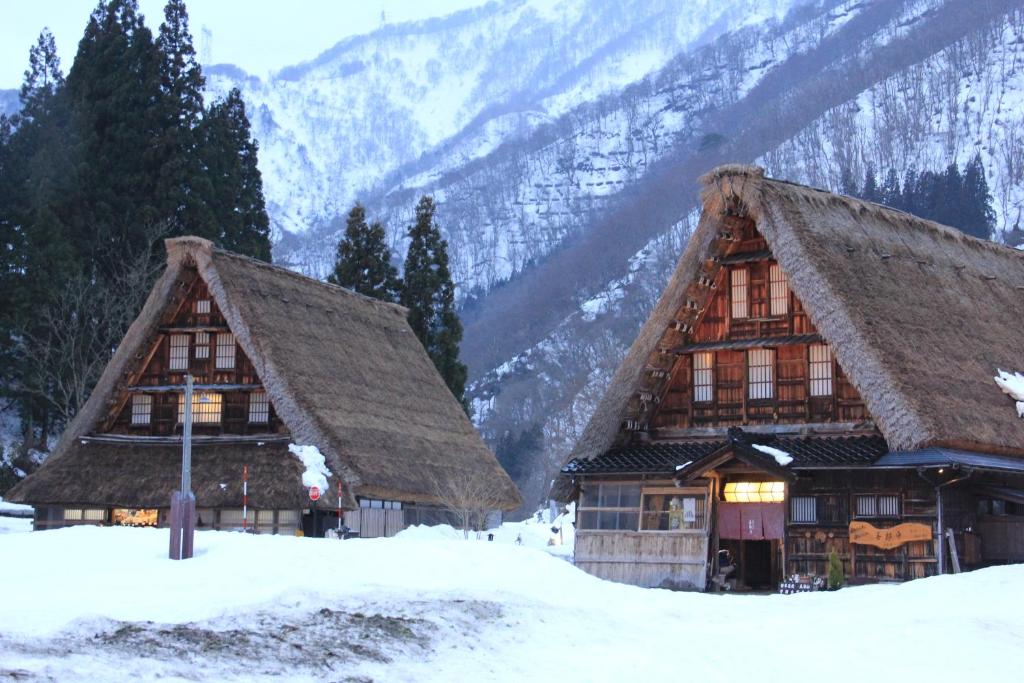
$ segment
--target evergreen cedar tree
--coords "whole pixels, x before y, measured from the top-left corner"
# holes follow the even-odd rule
[[[357,203],[348,214],[344,238],[338,243],[335,269],[328,277],[328,281],[373,298],[393,302],[399,300],[401,285],[396,269],[391,262],[391,252],[385,241],[385,229],[379,221],[368,226],[364,207]]]
[[[453,394],[469,412],[464,396],[468,369],[459,360],[459,346],[464,331],[455,308],[455,291],[448,264],[447,244],[434,221],[435,205],[431,197],[423,196],[417,205],[415,222],[408,230],[409,245],[404,266],[404,280],[400,279],[391,261],[391,252],[386,243],[384,226],[377,222],[367,225],[365,208],[358,202],[348,214],[345,233],[338,245],[334,270],[328,277],[328,281],[374,298],[399,303],[408,308],[408,318],[410,325]]]
[[[980,155],[975,155],[962,172],[954,161],[942,172],[926,171],[919,173],[913,168],[908,169],[901,184],[897,171],[890,167],[882,184],[878,184],[874,167],[868,165],[863,185],[859,188],[848,170],[842,174],[842,193],[885,205],[957,228],[966,234],[983,239],[991,239],[995,226],[995,214]]]
[[[468,409],[464,395],[468,369],[459,360],[459,345],[462,339],[463,329],[455,308],[454,288],[449,271],[447,245],[434,221],[435,207],[432,197],[423,196],[417,205],[415,223],[408,229],[409,245],[404,266],[404,281],[399,302],[407,308],[410,325],[430,356],[452,393]]]
[[[236,90],[204,110],[202,73],[196,59],[184,0],[168,0],[157,36],[145,25],[136,0],[111,0],[99,3],[89,17],[74,60],[65,80],[52,35],[45,30],[31,49],[20,96],[21,112],[0,121],[0,391],[16,401],[26,430],[41,424],[43,432],[59,430],[59,424],[49,424],[43,403],[21,391],[27,378],[19,376],[19,337],[47,332],[39,327],[39,314],[78,281],[99,292],[112,292],[126,264],[149,252],[154,266],[162,262],[161,238],[189,233],[208,238],[221,247],[270,261],[270,233],[254,141],[241,97]],[[124,330],[111,330],[115,346]],[[94,351],[109,355],[109,347]]]

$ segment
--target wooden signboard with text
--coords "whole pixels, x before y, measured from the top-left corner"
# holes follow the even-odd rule
[[[919,523],[903,523],[889,528],[878,528],[869,523],[861,521],[852,521],[849,526],[849,542],[855,544],[868,545],[884,549],[892,549],[909,542],[933,540],[933,533],[931,525]]]

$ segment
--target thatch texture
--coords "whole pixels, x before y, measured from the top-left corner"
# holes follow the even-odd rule
[[[45,466],[43,477],[31,476],[19,485],[20,497],[31,500],[41,500],[52,505],[145,508],[160,508],[169,506],[170,492],[180,488],[181,446],[87,442],[75,450],[75,457],[63,458]],[[269,443],[262,446],[251,444],[214,445],[193,445],[191,474],[198,507],[237,508],[242,506],[242,473],[244,464],[249,466],[248,505],[254,509],[301,509],[309,504],[306,491],[294,483],[301,480],[302,464],[287,452],[287,443]]]
[[[52,487],[28,483],[33,479],[48,480],[48,471],[72,457],[68,467],[87,468],[91,450],[78,447],[78,438],[96,427],[123,377],[154,335],[161,313],[170,302],[183,269],[196,268],[262,381],[272,404],[297,444],[318,446],[334,476],[324,501],[330,505],[338,476],[345,486],[345,506],[354,506],[351,494],[413,502],[437,503],[436,483],[452,471],[477,470],[493,480],[506,509],[514,509],[521,500],[514,485],[483,442],[406,322],[405,309],[213,247],[207,240],[187,237],[167,241],[168,267],[82,411],[68,429],[56,451],[38,472],[9,493],[11,499],[46,503]]]
[[[760,167],[722,166],[702,177],[702,218],[662,296],[612,380],[608,390],[570,458],[593,458],[618,442],[629,401],[640,385],[645,366],[683,303],[686,290],[697,278],[702,260],[709,258],[724,215],[751,217],[789,278],[792,290],[802,302],[818,332],[834,347],[839,364],[858,390],[891,449],[906,450],[932,445],[954,445],[965,449],[1024,454],[1024,421],[1017,417],[1013,403],[992,380],[997,368],[1024,371],[1024,348],[1020,336],[1024,321],[1024,253],[965,235],[959,231],[882,206],[786,182],[764,178]]]

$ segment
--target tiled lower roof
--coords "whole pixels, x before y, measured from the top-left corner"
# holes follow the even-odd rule
[[[568,463],[561,472],[568,474],[610,474],[657,473],[674,474],[679,466],[707,457],[730,443],[723,440],[651,443],[612,449],[593,459],[576,459]],[[863,436],[829,437],[816,436],[812,437],[782,437],[765,441],[766,445],[785,451],[793,457],[791,469],[842,468],[870,466],[889,451],[885,441],[881,436]],[[750,433],[751,440],[756,442],[756,436]]]

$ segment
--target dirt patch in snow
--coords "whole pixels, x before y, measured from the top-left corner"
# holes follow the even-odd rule
[[[0,640],[0,647],[31,662],[59,655],[126,663],[125,680],[132,678],[127,671],[143,665],[151,675],[156,671],[193,680],[222,680],[223,671],[247,677],[273,677],[303,673],[327,681],[370,683],[379,679],[379,670],[399,658],[428,658],[442,639],[471,640],[485,622],[497,621],[504,615],[500,606],[489,602],[455,600],[406,603],[388,610],[366,605],[356,609],[323,608],[311,613],[256,612],[247,616],[199,623],[171,624],[107,621],[91,624],[92,628],[74,627],[61,637],[43,640]],[[0,667],[0,680],[25,681],[69,680],[67,672],[20,665],[13,669]]]

